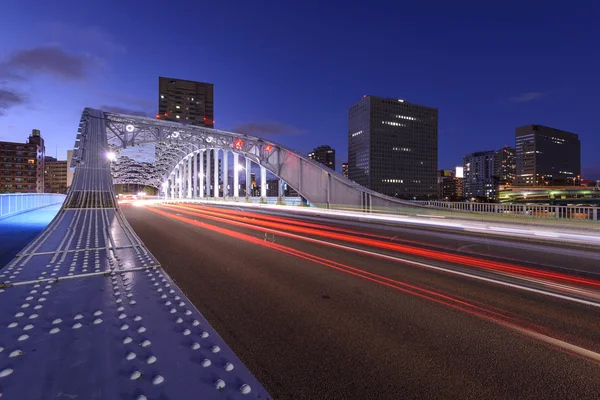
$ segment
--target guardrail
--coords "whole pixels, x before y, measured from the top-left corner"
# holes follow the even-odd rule
[[[27,193],[16,193],[14,194],[0,194],[0,219],[8,217],[39,208],[57,204],[62,204],[67,196],[63,194]]]
[[[434,208],[470,212],[520,216],[525,217],[555,219],[570,220],[579,220],[600,221],[600,207],[580,206],[546,205],[541,205],[484,203],[458,202],[430,201],[413,201],[415,203]]]

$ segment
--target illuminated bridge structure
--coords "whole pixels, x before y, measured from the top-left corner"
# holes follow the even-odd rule
[[[260,197],[265,199],[267,195],[267,170],[280,179],[277,192],[280,200],[283,196],[283,182],[294,189],[311,204],[320,207],[347,207],[369,211],[375,208],[392,208],[411,204],[372,191],[348,179],[342,175],[277,143],[253,136],[142,117],[104,112],[106,134],[114,161],[111,167],[115,183],[134,183],[152,186],[159,189],[164,197],[172,199],[223,198],[231,200],[240,200],[240,172],[245,171],[245,183],[244,198],[250,191],[252,164],[257,164],[261,170],[257,180],[261,189]],[[233,159],[233,171],[229,170],[229,156]]]
[[[240,399],[270,399],[269,395],[165,272],[129,226],[116,203],[107,155],[109,148],[107,132],[114,128],[114,114],[108,118],[102,111],[85,109],[80,123],[76,146],[77,157],[74,180],[61,209],[53,221],[0,272],[0,399]]]

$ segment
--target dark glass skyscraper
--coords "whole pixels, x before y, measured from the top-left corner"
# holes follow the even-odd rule
[[[579,184],[581,171],[580,141],[577,134],[539,125],[529,125],[516,129],[516,184],[522,186],[554,186]]]
[[[335,150],[327,145],[323,145],[316,148],[311,152],[308,155],[309,158],[318,162],[334,170],[335,170]]]
[[[162,120],[173,121],[211,128],[214,128],[214,107],[213,84],[163,77],[159,77],[159,105],[157,118]]]
[[[349,108],[348,139],[348,175],[350,179],[366,187],[383,194],[404,198],[423,197],[437,194],[438,134],[438,109],[414,104],[403,100],[370,96],[365,96],[358,102]]]

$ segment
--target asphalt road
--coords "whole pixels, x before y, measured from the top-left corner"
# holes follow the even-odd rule
[[[193,205],[121,206],[130,224],[174,280],[275,399],[600,399],[600,306],[600,250],[592,247],[450,232],[438,229],[343,221],[335,218],[292,216],[263,211]]]

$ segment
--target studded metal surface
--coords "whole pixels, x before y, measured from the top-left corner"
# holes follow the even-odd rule
[[[0,272],[0,399],[44,399],[49,398],[106,399],[269,399],[269,395],[162,269],[156,259],[149,253],[130,227],[114,202],[97,202],[93,208],[70,208],[68,202],[46,229]],[[75,174],[78,190],[93,190],[93,181],[104,182],[110,169],[102,154],[107,147],[102,112],[89,111],[82,121],[80,152],[87,168],[78,167]]]

